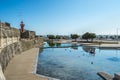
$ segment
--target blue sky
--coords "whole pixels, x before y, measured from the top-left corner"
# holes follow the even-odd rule
[[[13,27],[20,28],[20,21],[23,20],[25,24],[25,29],[34,30],[38,35],[55,34],[68,35],[74,33],[80,34],[81,35],[86,32],[93,32],[97,34],[116,34],[117,28],[120,35],[120,0],[0,0],[0,20],[3,22],[10,22]]]

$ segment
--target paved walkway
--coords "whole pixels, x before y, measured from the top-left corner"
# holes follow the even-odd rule
[[[36,61],[37,51],[38,53],[38,48],[33,48],[29,50],[17,55],[12,59],[8,65],[4,74],[5,74],[6,80],[49,80],[46,78],[39,77],[32,73],[34,70],[35,65]]]

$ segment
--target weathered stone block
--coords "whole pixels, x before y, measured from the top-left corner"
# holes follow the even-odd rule
[[[120,73],[115,73],[114,75],[114,79],[112,80],[120,80]]]

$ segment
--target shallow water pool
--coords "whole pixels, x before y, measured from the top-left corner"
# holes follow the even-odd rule
[[[74,44],[59,44],[59,46],[54,45],[54,47],[45,48],[40,54],[39,52],[37,67],[37,74],[44,75],[44,76],[53,77],[62,80],[104,80],[96,74],[100,71],[106,72],[113,76],[114,74],[115,73],[120,72],[120,50],[116,49],[102,48],[100,49],[95,47],[81,46]],[[95,52],[91,52],[91,50],[93,51]],[[46,47],[46,45],[44,46]],[[48,44],[47,46],[48,47]]]

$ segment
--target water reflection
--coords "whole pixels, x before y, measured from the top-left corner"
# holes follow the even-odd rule
[[[91,64],[94,64],[95,50],[96,48],[88,46],[82,46],[82,48],[85,52],[90,53],[88,54],[92,57],[91,60]]]
[[[61,43],[59,43],[47,42],[48,46],[51,47],[61,47]]]
[[[78,45],[76,44],[72,44],[71,47],[72,49],[77,50],[78,50]]]
[[[54,47],[55,45],[55,43],[51,42],[47,42],[50,47]]]
[[[43,48],[40,48],[39,46],[39,53],[42,53],[43,52]]]
[[[60,47],[61,45],[61,43],[56,43],[56,47]]]
[[[86,52],[90,53],[90,55],[95,56],[95,48],[93,47],[87,46],[83,46],[82,49]]]
[[[120,62],[120,58],[116,57],[110,57],[112,58],[108,58],[106,59],[114,62]]]
[[[98,48],[86,46],[81,46],[74,44],[54,44],[54,46],[55,47],[50,48],[48,44],[46,44],[48,48],[42,49],[44,50],[41,55],[40,53],[39,56],[37,67],[37,73],[43,75],[50,77],[59,78],[57,79],[66,80],[102,80],[96,73],[100,71],[108,72],[109,74],[114,75],[114,73],[119,71],[120,69],[120,50],[112,49],[107,48],[109,49],[104,48],[99,52],[100,49]],[[59,48],[54,48],[58,46]],[[88,76],[89,74],[89,77],[85,77]],[[50,43],[49,43],[50,45],[52,44]],[[51,49],[54,49],[54,51]],[[76,50],[71,50],[74,49]],[[91,52],[93,51],[94,53]]]
[[[71,49],[78,50],[78,46],[80,45],[76,44],[66,44],[68,43],[63,44],[59,43],[48,42],[44,44],[45,46],[43,47],[46,47],[47,44],[47,47],[54,47],[65,48],[66,46],[66,48],[70,47]]]

